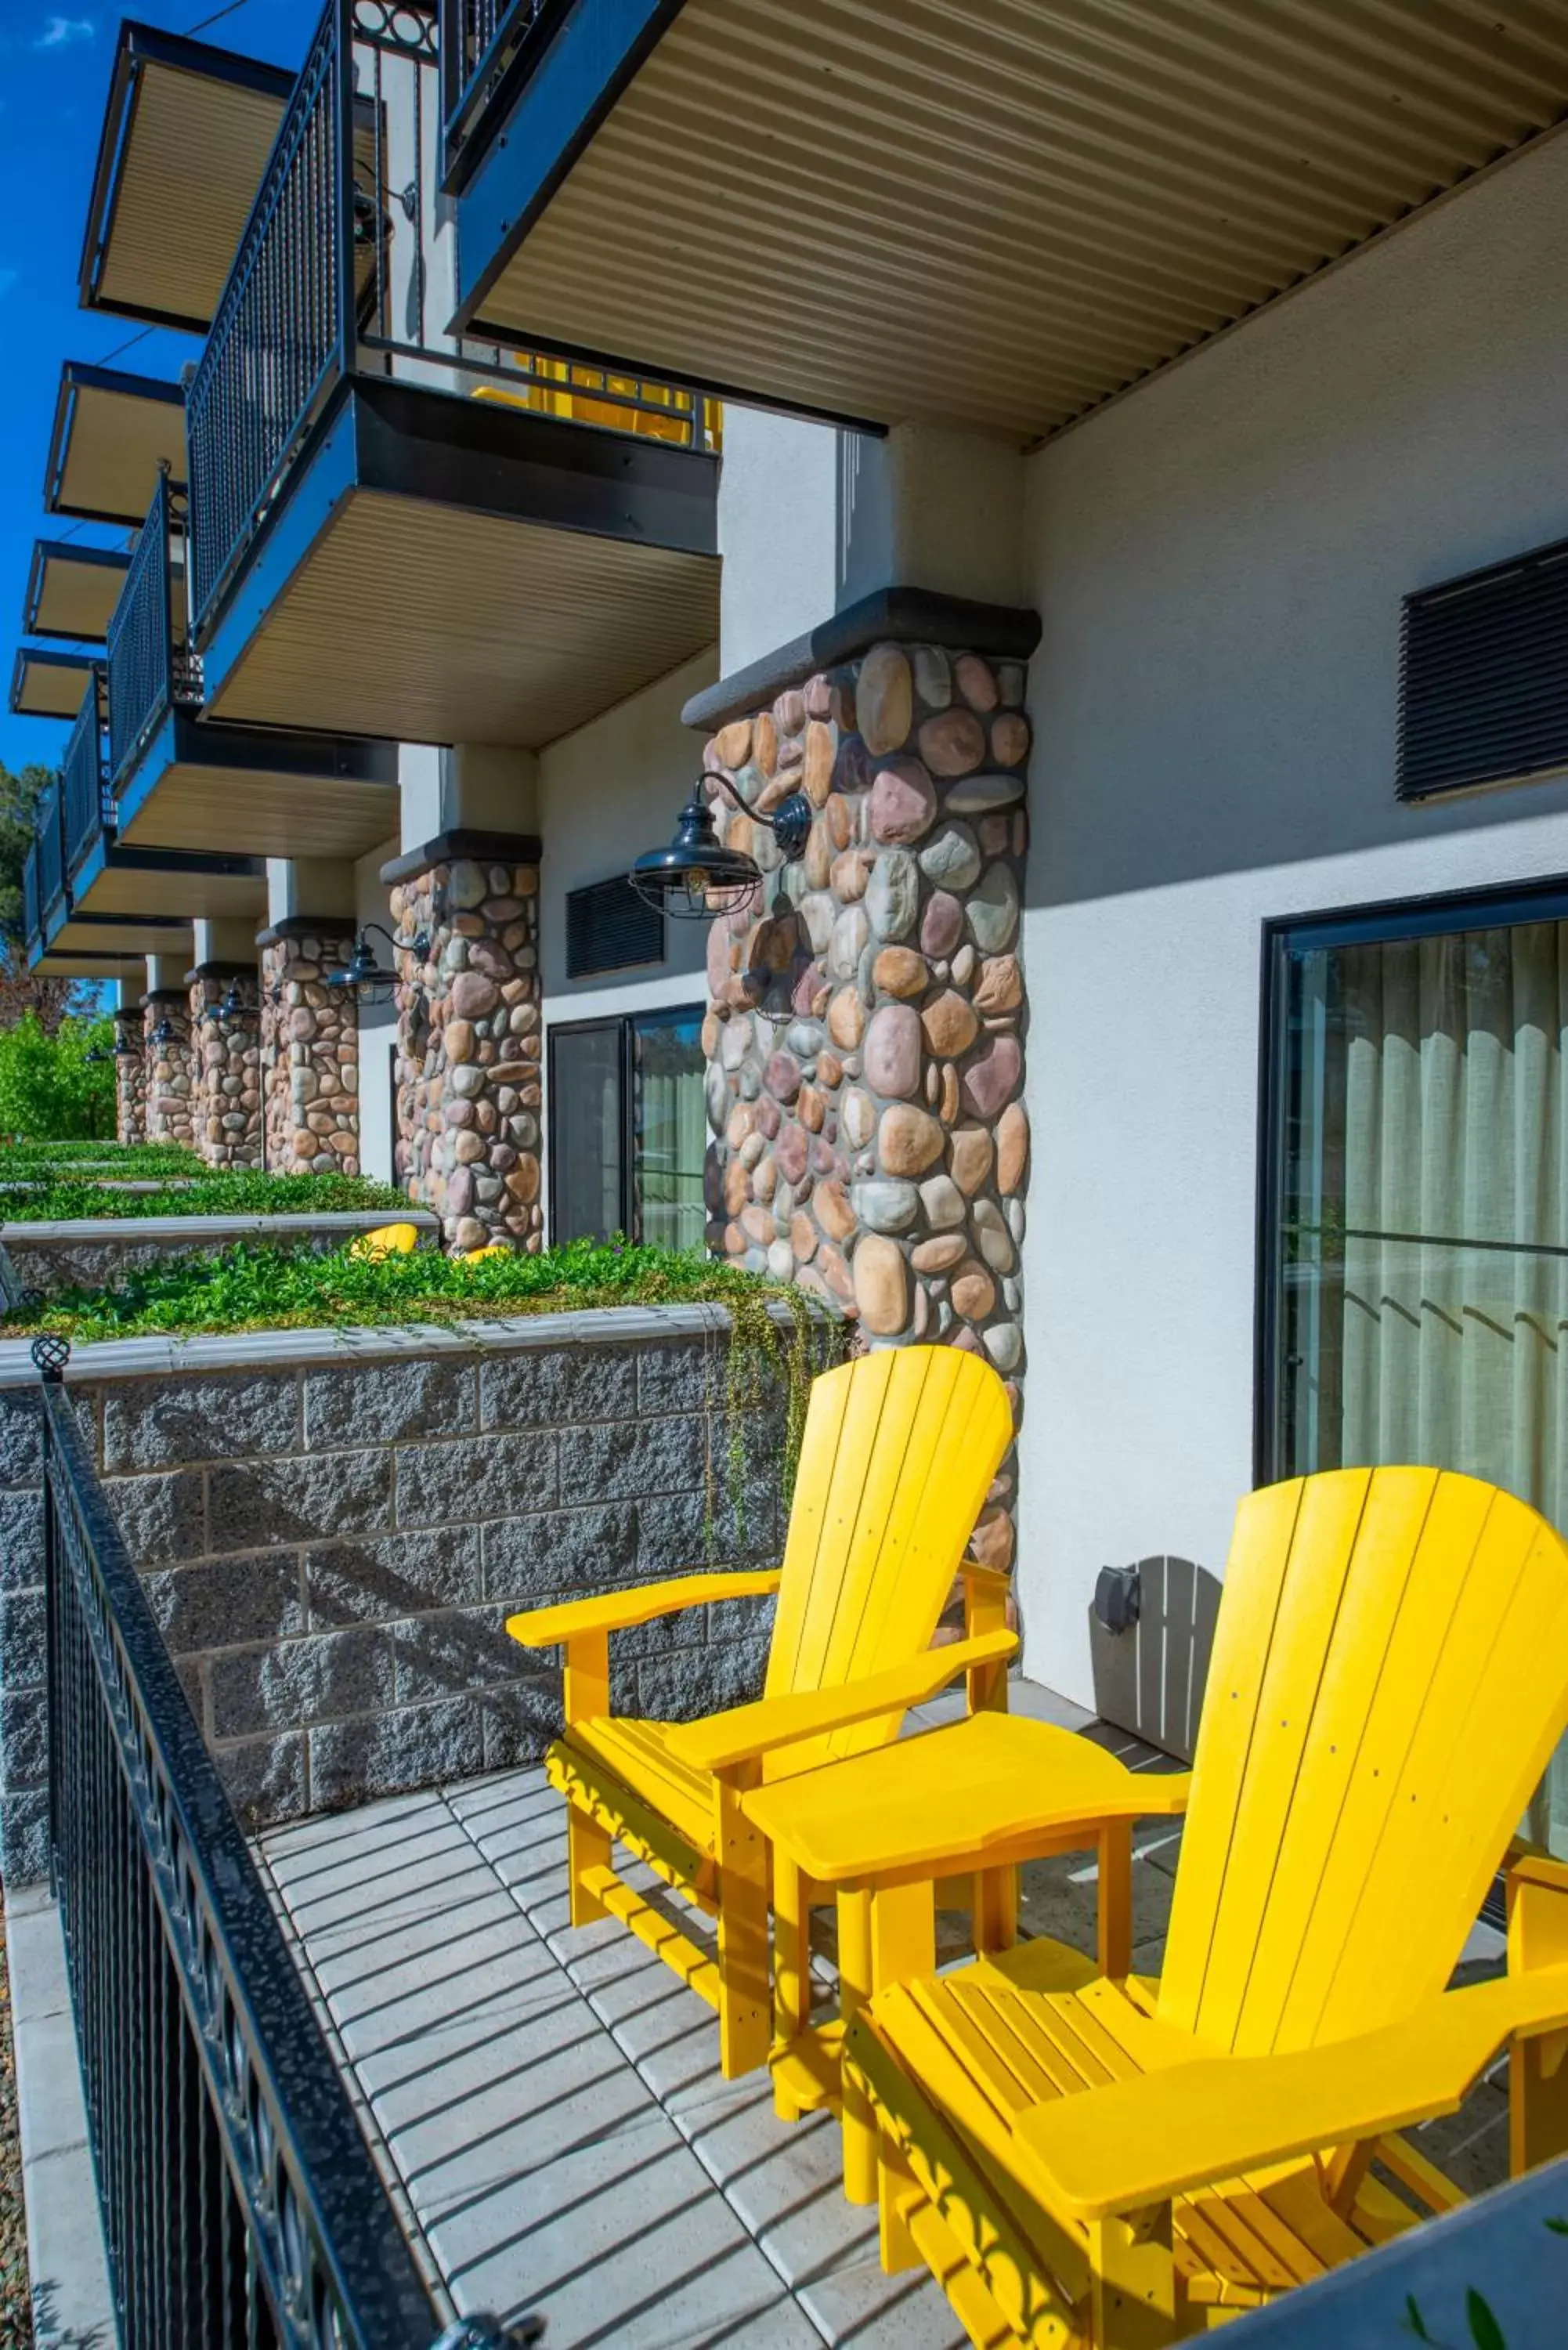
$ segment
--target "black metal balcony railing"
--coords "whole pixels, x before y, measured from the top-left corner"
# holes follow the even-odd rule
[[[42,1386],[51,1846],[94,2159],[121,2343],[133,2350],[515,2350],[539,2337],[536,2318],[503,2332],[491,2320],[462,2320],[448,2328],[421,2277],[109,1507],[88,1458],[63,1385],[66,1344],[46,1337],[34,1344]]]
[[[435,214],[425,174],[423,125],[437,100],[434,10],[393,0],[328,0],[277,137],[187,400],[193,642],[202,642],[256,533],[276,506],[294,464],[339,384],[354,374],[408,374],[423,385],[444,370],[452,390],[589,425],[711,450],[718,445],[718,406],[700,392],[535,349],[504,355],[493,345],[455,348],[431,338],[425,245]],[[555,0],[458,0],[475,43],[488,33],[492,50],[547,31]]]
[[[78,714],[67,745],[60,771],[60,791],[63,819],[65,868],[67,876],[73,874],[107,822],[112,825],[112,801],[106,809],[106,775],[104,764],[100,682],[101,672],[95,667],[90,675]]]
[[[441,14],[441,98],[443,140],[443,187],[450,193],[458,193],[494,135],[519,85],[566,13],[566,0],[442,0]]]
[[[117,789],[164,719],[177,705],[199,703],[201,695],[188,650],[188,623],[184,608],[186,572],[184,501],[161,474],[108,630],[109,776]]]
[[[36,838],[25,855],[23,868],[23,894],[24,934],[29,956],[40,943],[42,929],[38,871],[39,855]]]
[[[38,798],[36,820],[36,837],[38,857],[37,869],[40,904],[43,920],[47,921],[65,892],[65,865],[63,853],[61,796],[57,778]]]

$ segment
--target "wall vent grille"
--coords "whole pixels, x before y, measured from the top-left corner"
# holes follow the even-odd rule
[[[1412,800],[1568,770],[1568,541],[1562,541],[1407,597],[1402,618],[1397,780],[1398,797]]]
[[[665,959],[664,916],[639,899],[623,875],[566,893],[566,975],[575,979],[637,965],[661,962]]]

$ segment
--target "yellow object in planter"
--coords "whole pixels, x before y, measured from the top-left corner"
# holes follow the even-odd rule
[[[1241,1503],[1224,1582],[1161,1977],[1111,1981],[1076,1950],[1044,1938],[940,1976],[927,1970],[877,1992],[849,2024],[841,2062],[846,2090],[867,2101],[880,2134],[881,2255],[888,2270],[928,2262],[974,2343],[1152,2350],[1266,2301],[1464,2199],[1403,2130],[1456,2109],[1501,2048],[1511,2047],[1512,2168],[1568,2151],[1568,1866],[1535,1855],[1510,1870],[1508,1976],[1456,1991],[1446,1988],[1515,1826],[1568,1721],[1568,1545],[1533,1510],[1490,1484],[1427,1467],[1329,1471],[1256,1492]]]
[[[458,1261],[467,1263],[475,1263],[492,1257],[510,1257],[515,1253],[507,1243],[491,1243],[462,1253]]]
[[[1005,1704],[1005,1661],[1016,1647],[982,1570],[967,1582],[985,1585],[988,1629],[945,1647],[930,1646],[972,1529],[1013,1430],[1003,1383],[987,1362],[958,1347],[915,1346],[875,1352],[813,1382],[782,1570],[699,1573],[520,1614],[507,1620],[511,1636],[532,1648],[565,1645],[565,1734],[547,1751],[547,1775],[567,1800],[571,1924],[616,1916],[719,2012],[722,2069],[731,2078],[763,2064],[772,2042],[768,1841],[743,1810],[745,1791],[889,1744],[909,1711],[967,1671],[971,1705]],[[612,1716],[609,1700],[609,1634],[687,1608],[777,1592],[778,1601],[763,1699],[688,1725]],[[611,1847],[618,1841],[717,1923],[717,1951],[683,1935],[615,1871]]]
[[[373,1263],[381,1262],[391,1256],[412,1253],[418,1245],[419,1229],[411,1223],[404,1222],[388,1224],[362,1234],[351,1243],[348,1253],[352,1258]]]

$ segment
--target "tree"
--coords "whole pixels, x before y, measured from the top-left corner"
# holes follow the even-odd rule
[[[46,1033],[36,1013],[28,1008],[14,1024],[0,1031],[0,1134],[38,1140],[113,1136],[116,1128],[113,1022],[106,1016],[86,1018],[67,1014],[52,1035]]]
[[[23,867],[35,836],[36,803],[53,779],[52,770],[35,763],[15,773],[0,763],[0,1029],[8,1029],[30,1011],[46,1035],[53,1035],[67,1015],[84,1012],[88,991],[81,981],[30,972],[26,965]]]

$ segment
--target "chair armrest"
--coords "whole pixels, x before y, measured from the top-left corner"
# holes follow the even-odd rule
[[[670,1732],[669,1752],[690,1767],[713,1772],[760,1758],[794,1743],[925,1702],[965,1670],[1007,1659],[1017,1649],[1017,1635],[1002,1630],[929,1651],[904,1664],[832,1689],[794,1692],[717,1713]]]
[[[729,1598],[766,1596],[778,1590],[780,1569],[691,1574],[514,1615],[506,1619],[506,1633],[528,1648],[554,1647],[582,1635],[613,1631],[653,1620],[662,1615]]]
[[[1161,2067],[1135,2079],[1026,2110],[1015,2125],[1027,2161],[1022,2175],[1058,2217],[1088,2221],[1158,2204],[1183,2191],[1322,2148],[1363,2142],[1456,2110],[1499,2049],[1516,2036],[1555,2031],[1568,2023],[1568,1962],[1444,1994],[1410,2018],[1355,2038],[1282,2055],[1209,2058]]]

